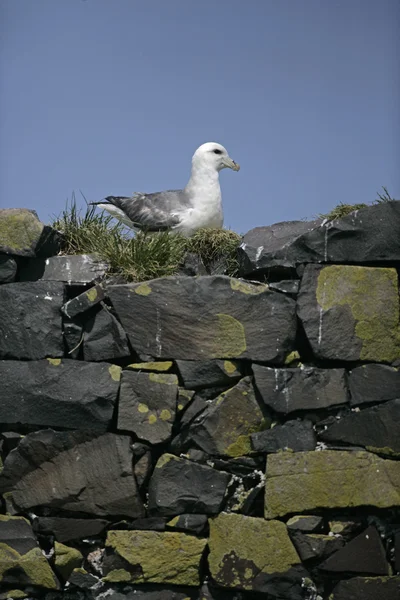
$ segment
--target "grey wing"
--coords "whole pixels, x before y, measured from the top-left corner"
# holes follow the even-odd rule
[[[188,205],[184,190],[170,190],[162,192],[146,194],[142,193],[134,193],[131,198],[121,197],[109,197],[105,199],[124,212],[136,227],[150,231],[157,231],[169,229],[179,224],[180,220],[179,213],[183,211]]]

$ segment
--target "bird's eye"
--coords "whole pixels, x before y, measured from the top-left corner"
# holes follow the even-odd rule
[[[212,151],[216,154],[221,155],[222,153],[222,151],[218,149],[214,149],[216,150]]]

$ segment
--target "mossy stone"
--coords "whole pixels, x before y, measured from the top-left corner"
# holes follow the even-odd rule
[[[55,568],[57,572],[64,580],[68,579],[74,569],[79,567],[82,565],[83,557],[80,551],[74,548],[70,547],[56,541],[54,545],[55,555]]]
[[[0,209],[0,251],[5,253],[10,254],[28,257],[35,257],[35,247],[44,229],[44,225],[40,221],[34,211],[27,209]]]

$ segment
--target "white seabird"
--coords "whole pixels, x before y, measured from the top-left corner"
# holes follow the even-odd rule
[[[194,234],[196,230],[203,228],[221,228],[223,224],[223,216],[221,192],[219,180],[219,172],[226,167],[238,172],[241,166],[231,159],[226,149],[220,144],[213,142],[209,142],[200,146],[193,155],[192,162],[191,176],[185,188],[181,190],[171,190],[153,193],[143,193],[135,192],[131,197],[111,196],[106,197],[104,201],[89,203],[97,205],[128,226],[134,229],[139,229],[150,232],[167,230],[189,237]]]

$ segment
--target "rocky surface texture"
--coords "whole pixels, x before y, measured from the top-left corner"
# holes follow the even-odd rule
[[[239,251],[239,278],[188,274],[132,284],[117,284],[107,281],[107,266],[92,256],[58,256],[60,236],[26,209],[0,210],[0,599],[64,600],[400,600],[400,332],[399,319],[400,203],[392,200],[332,221],[292,222],[257,228],[245,235]]]

